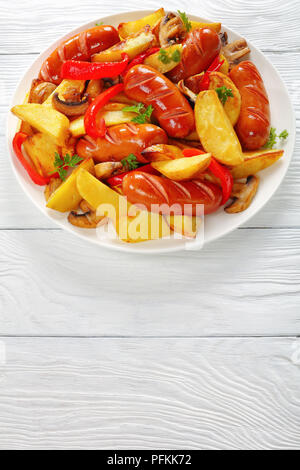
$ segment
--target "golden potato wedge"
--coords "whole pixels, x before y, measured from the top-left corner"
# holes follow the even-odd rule
[[[170,227],[173,231],[182,235],[188,238],[195,238],[202,222],[202,218],[193,216],[175,215],[165,215],[166,220]]]
[[[214,30],[218,33],[221,31],[222,24],[220,23],[203,23],[195,21],[191,21],[192,31],[196,29],[209,28],[213,29]]]
[[[66,116],[50,107],[46,107],[40,104],[25,104],[14,106],[11,111],[20,119],[26,122],[39,131],[53,137],[57,145],[63,146],[65,143],[69,135],[69,120]]]
[[[131,112],[123,112],[122,109],[128,105],[119,103],[110,103],[103,107],[97,118],[104,118],[107,127],[116,125],[132,121],[136,114]],[[77,137],[86,134],[84,123],[84,116],[80,116],[80,117],[72,121],[70,125],[70,131],[74,137]]]
[[[164,74],[168,72],[177,66],[181,59],[182,48],[182,44],[177,44],[164,48],[164,52],[165,50],[169,61],[163,62],[160,58],[160,51],[157,52],[149,56],[144,60],[144,64],[148,65],[155,69],[160,73]],[[176,60],[173,59],[175,53],[177,55]]]
[[[66,100],[68,96],[69,97],[72,96],[72,98],[79,96],[83,93],[85,86],[85,81],[83,80],[69,80],[65,79],[56,88],[48,97],[43,103],[43,106],[46,106],[53,107],[53,98],[54,94],[58,93],[58,97],[62,100]]]
[[[165,176],[172,180],[176,181],[180,181],[189,180],[200,173],[206,170],[209,165],[211,161],[211,154],[203,154],[192,157],[176,159],[174,160],[155,162],[151,163],[152,167],[156,169]]]
[[[134,105],[138,103],[138,102],[131,99],[126,96],[124,92],[119,93],[119,94],[112,98],[111,102],[122,103],[128,105]]]
[[[118,27],[118,31],[121,38],[124,39],[133,34],[138,33],[144,26],[148,25],[153,27],[159,20],[165,16],[165,12],[164,8],[157,9],[157,11],[138,20],[125,23],[120,23]]]
[[[253,152],[248,152],[244,153],[244,162],[239,165],[234,167],[231,171],[234,179],[239,179],[246,178],[249,176],[254,175],[260,171],[272,165],[280,159],[284,154],[284,150],[264,150]]]
[[[157,144],[149,147],[145,149],[142,153],[143,157],[150,162],[155,162],[167,160],[172,160],[176,159],[183,158],[183,154],[181,149],[179,147],[172,145],[161,144]]]
[[[58,188],[50,197],[47,203],[47,207],[54,210],[64,213],[77,209],[82,198],[80,193],[78,192],[76,183],[78,172],[83,169],[88,173],[94,173],[94,164],[93,159],[87,159],[82,162],[71,174]]]
[[[163,216],[139,210],[134,206],[130,205],[125,198],[101,182],[84,170],[80,170],[77,175],[77,188],[81,197],[93,208],[97,211],[97,216],[105,215],[113,222],[120,239],[126,242],[134,243],[161,238],[170,234],[170,229]]]
[[[233,166],[241,164],[244,160],[241,145],[232,125],[218,97],[217,93],[213,90],[208,90],[200,93],[197,98],[195,108],[196,128],[201,142],[206,152],[211,153],[217,160],[226,165]]]
[[[233,97],[228,97],[226,102],[224,106],[225,111],[229,118],[233,127],[235,126],[238,120],[240,114],[241,106],[241,96],[239,91],[235,85],[230,78],[222,73],[218,72],[211,72],[210,76],[210,80],[209,89],[211,90],[215,90],[224,86],[232,91]]]
[[[30,157],[38,171],[44,176],[48,176],[55,171],[54,163],[55,157],[55,153],[59,153],[59,147],[55,142],[53,138],[46,134],[42,133],[37,133],[32,136],[28,137],[24,144],[24,148],[28,155]]]
[[[152,46],[156,39],[150,30],[146,27],[142,31],[128,37],[124,40],[108,49],[101,52],[92,56],[92,62],[121,61],[121,53],[128,53],[130,60],[145,51]]]

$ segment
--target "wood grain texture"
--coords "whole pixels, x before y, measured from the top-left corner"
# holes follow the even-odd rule
[[[0,231],[0,335],[101,336],[164,336],[290,335],[300,335],[300,314],[299,305],[300,283],[300,230],[238,230],[221,240],[209,245],[200,252],[187,252],[147,257],[109,251],[88,244],[64,232],[56,231]]]
[[[108,0],[104,0],[98,5],[92,0],[86,0],[83,6],[82,2],[71,0],[60,1],[32,0],[28,1],[14,0],[13,7],[7,2],[2,2],[0,8],[0,17],[2,25],[2,36],[0,46],[0,53],[24,53],[39,52],[59,36],[88,21],[96,21],[105,16],[126,11],[141,9],[157,9],[163,5],[167,9],[174,10],[178,9],[216,21],[220,21],[244,35],[262,50],[299,50],[300,40],[299,22],[300,16],[298,0],[289,0],[282,2],[275,0],[250,0],[204,0],[200,3],[196,0],[166,0],[162,2],[158,0],[144,0],[142,4],[134,0],[128,0],[123,4],[119,2]],[[21,15],[16,15],[16,11],[21,12]]]
[[[7,363],[0,366],[0,449],[23,449],[226,449],[300,449],[300,341],[295,339],[256,338],[252,339],[172,339],[163,341],[156,339],[127,340],[65,339],[4,339]]]

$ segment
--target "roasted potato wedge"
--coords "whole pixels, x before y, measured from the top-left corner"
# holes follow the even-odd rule
[[[160,73],[164,74],[168,72],[177,66],[181,59],[182,44],[176,44],[165,48],[166,53],[170,61],[162,62],[160,58],[160,51],[149,56],[144,60],[144,64],[148,65],[155,69]],[[178,60],[174,61],[172,57],[173,57],[174,53],[178,53]]]
[[[50,197],[47,204],[48,208],[61,212],[69,212],[77,209],[81,200],[83,199],[77,189],[76,182],[79,171],[83,169],[88,173],[94,173],[94,164],[93,159],[87,159],[82,162],[72,173],[58,188]]]
[[[191,21],[192,31],[196,29],[209,28],[213,29],[214,30],[218,33],[221,31],[222,24],[220,23],[203,23],[195,21]]]
[[[24,104],[15,106],[12,108],[12,112],[20,119],[26,122],[37,130],[50,136],[54,139],[57,145],[64,146],[69,134],[69,120],[66,116],[50,107],[46,107],[40,104]]]
[[[182,181],[191,179],[200,173],[206,170],[209,165],[211,161],[211,154],[203,154],[192,157],[176,159],[167,161],[154,162],[150,165],[168,178],[175,181]]]
[[[158,21],[165,16],[165,12],[164,8],[160,8],[160,9],[151,14],[144,17],[138,20],[125,23],[120,23],[118,27],[118,31],[121,38],[124,39],[133,34],[137,33],[144,27],[148,25],[152,27],[155,26]]]
[[[244,160],[241,145],[230,121],[218,97],[217,93],[213,90],[208,90],[200,93],[197,98],[195,108],[196,128],[201,142],[206,152],[211,153],[217,160],[226,165],[233,166],[241,164]]]
[[[224,59],[224,62],[219,71],[219,72],[224,74],[227,75],[228,75],[229,71],[229,63],[226,57],[222,54],[220,54],[220,61],[223,61]]]
[[[280,159],[284,154],[284,150],[277,150],[263,150],[254,152],[250,152],[244,153],[244,162],[239,165],[234,167],[231,171],[234,179],[239,179],[246,178],[249,176],[254,175],[260,171],[272,165]]]
[[[201,217],[178,215],[164,215],[172,231],[180,234],[188,238],[195,238],[202,222]]]
[[[179,147],[172,145],[161,144],[157,144],[149,147],[142,151],[142,156],[150,162],[155,162],[167,160],[172,160],[176,159],[183,158],[183,154],[181,149]]]
[[[121,54],[126,52],[129,56],[130,60],[150,48],[156,39],[150,30],[146,27],[142,31],[128,37],[124,40],[108,49],[101,52],[92,56],[92,62],[96,62],[117,61],[121,60]]]
[[[228,97],[228,98],[224,106],[225,111],[229,118],[233,127],[235,126],[238,120],[240,114],[241,106],[241,96],[239,91],[235,85],[230,78],[222,73],[218,72],[211,72],[210,76],[210,80],[209,89],[211,90],[215,90],[224,86],[232,91],[233,97]]]
[[[43,106],[53,107],[53,97],[56,92],[61,100],[68,100],[71,96],[73,101],[75,97],[80,97],[84,91],[85,85],[85,80],[63,80],[60,84],[48,97],[43,103]]]
[[[55,142],[53,138],[46,134],[42,133],[37,133],[32,136],[27,138],[24,144],[24,148],[29,156],[33,162],[36,168],[43,176],[47,176],[55,171],[54,163],[55,157],[55,153],[59,153],[59,147]]]

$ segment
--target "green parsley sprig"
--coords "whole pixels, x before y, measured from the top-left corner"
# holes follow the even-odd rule
[[[188,17],[185,12],[182,12],[178,10],[177,11],[181,18],[185,27],[186,31],[188,32],[192,29],[192,25],[188,18]]]
[[[104,24],[103,21],[101,22],[95,23],[95,26],[99,26]]]
[[[229,97],[234,97],[232,89],[227,88],[226,86],[221,86],[223,87],[216,88],[216,90],[215,90],[217,93],[219,98],[223,105],[225,105]]]
[[[269,149],[273,149],[274,147],[277,143],[277,139],[281,140],[279,141],[284,141],[288,138],[289,134],[287,130],[282,131],[278,136],[276,129],[272,127],[270,131],[270,133],[268,141],[264,147],[264,148]]]
[[[61,180],[65,181],[67,175],[68,169],[69,168],[73,168],[77,166],[83,159],[76,154],[75,153],[72,157],[68,154],[67,154],[63,157],[61,157],[56,151],[55,155],[54,166],[57,169],[50,174],[53,174],[58,173]]]
[[[169,51],[165,49],[160,49],[158,58],[162,63],[167,64],[171,63],[172,61],[178,63],[176,62],[180,62],[181,58],[181,53],[179,49],[175,49],[172,54],[170,51]]]
[[[139,163],[136,156],[134,154],[130,154],[127,158],[121,160],[121,163],[123,167],[126,171],[134,170],[138,168],[139,167]]]
[[[152,105],[148,106],[145,110],[145,106],[141,103],[140,102],[136,105],[124,107],[122,111],[127,112],[132,112],[137,114],[137,116],[132,119],[132,122],[139,124],[143,124],[150,121],[150,119],[154,109]]]

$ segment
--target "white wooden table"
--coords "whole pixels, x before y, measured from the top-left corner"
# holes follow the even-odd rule
[[[95,0],[15,0],[11,2],[0,0],[0,305],[0,448],[44,448],[177,449],[300,448],[300,135],[291,166],[282,187],[261,213],[239,230],[199,252],[147,257],[127,255],[95,248],[60,230],[42,215],[26,198],[12,173],[5,148],[4,123],[10,98],[18,81],[37,54],[62,34],[87,21],[120,11],[160,7],[160,0],[137,1]],[[223,22],[243,34],[262,50],[277,68],[288,87],[296,110],[298,129],[300,125],[300,0],[201,0],[164,1],[165,8],[175,8]]]

